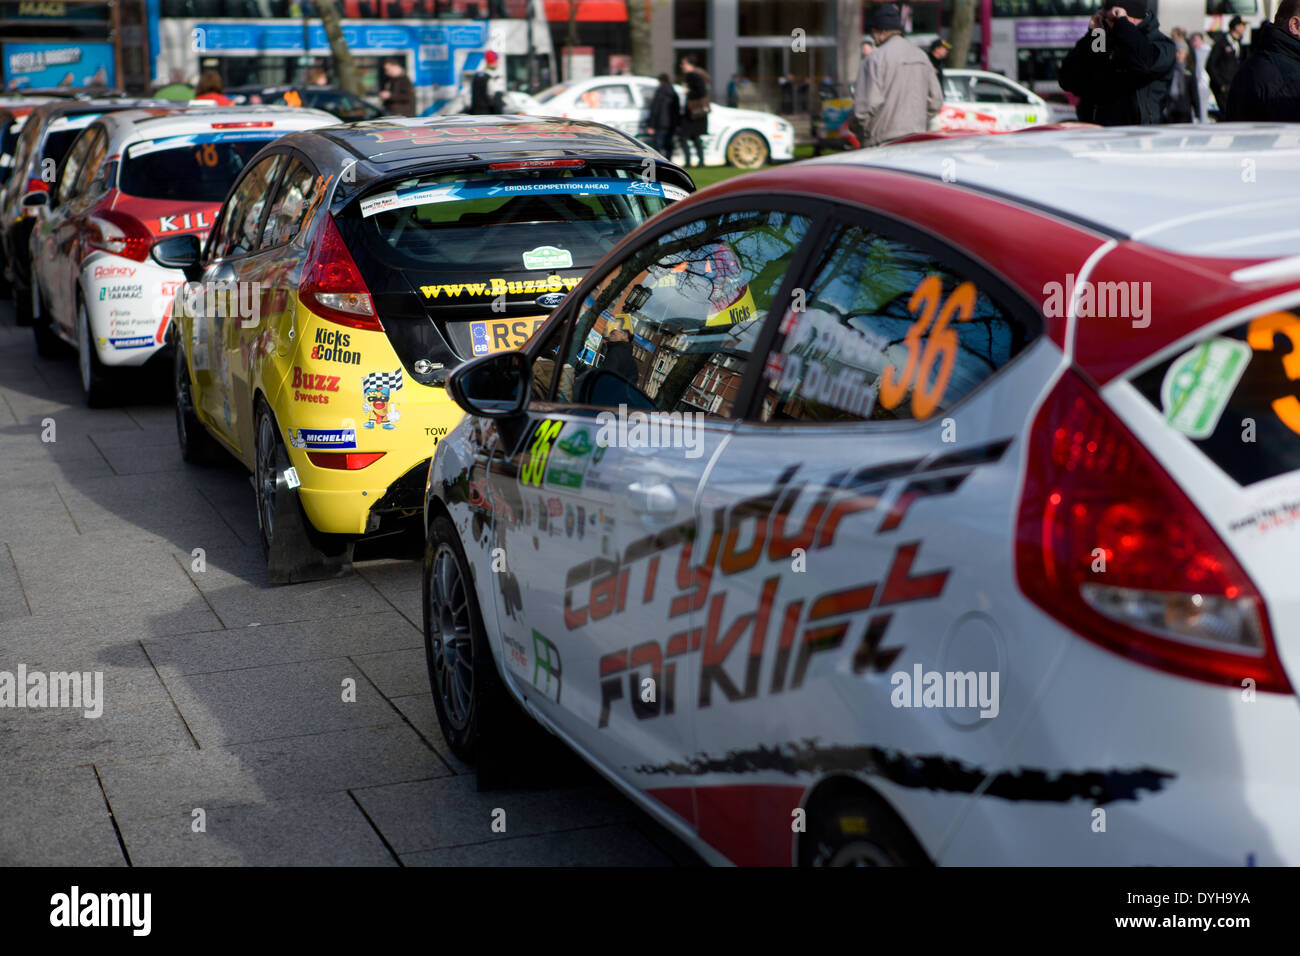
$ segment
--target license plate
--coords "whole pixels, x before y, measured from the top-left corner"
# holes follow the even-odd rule
[[[536,328],[544,322],[547,315],[518,318],[507,318],[475,321],[470,323],[470,338],[473,355],[480,356],[503,350],[519,348],[526,342]]]

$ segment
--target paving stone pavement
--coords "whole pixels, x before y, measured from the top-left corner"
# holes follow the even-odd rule
[[[8,303],[0,305],[0,670],[101,672],[103,714],[93,719],[73,710],[0,708],[0,865],[122,866],[127,865],[698,865],[696,855],[589,770],[559,752],[556,773],[525,788],[478,792],[474,772],[451,754],[439,732],[427,682],[419,621],[419,569],[415,562],[390,559],[362,562],[350,578],[288,586],[267,585],[248,476],[236,463],[204,469],[184,464],[177,449],[169,383],[149,376],[130,388],[120,408],[93,410],[84,407],[74,358],[38,358],[30,330],[16,326]],[[495,809],[506,810],[506,833],[493,833],[491,823]],[[346,679],[355,681],[355,702],[342,701]]]

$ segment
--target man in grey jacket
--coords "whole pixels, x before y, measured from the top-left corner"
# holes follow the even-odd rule
[[[883,3],[874,9],[869,26],[877,49],[862,63],[855,91],[854,114],[861,131],[859,137],[865,149],[898,137],[926,131],[931,118],[937,116],[943,105],[941,88],[938,77],[925,52],[903,37],[901,16],[895,4]]]

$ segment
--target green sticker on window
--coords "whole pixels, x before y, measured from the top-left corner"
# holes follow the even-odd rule
[[[522,253],[523,261],[525,269],[546,269],[551,270],[572,268],[573,264],[572,254],[569,250],[547,245],[544,245]]]
[[[1161,400],[1166,422],[1174,429],[1194,439],[1206,439],[1212,434],[1251,358],[1251,348],[1243,342],[1225,338],[1212,338],[1177,358],[1167,370],[1161,388]]]

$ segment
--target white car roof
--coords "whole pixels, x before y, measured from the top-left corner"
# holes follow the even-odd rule
[[[1119,238],[1129,238],[1181,254],[1241,258],[1275,258],[1295,255],[1300,248],[1300,192],[1294,184],[1295,169],[1300,168],[1300,125],[1260,123],[1223,123],[1210,126],[1188,125],[1033,130],[1001,135],[981,135],[880,147],[812,160],[811,164],[848,162],[902,171],[991,194],[1042,209]]]
[[[156,109],[127,110],[104,114],[100,118],[109,131],[111,152],[117,152],[127,143],[210,132],[219,127],[242,133],[263,129],[278,135],[340,124],[338,118],[329,113],[315,109],[283,106],[218,107],[188,109],[159,113]]]

